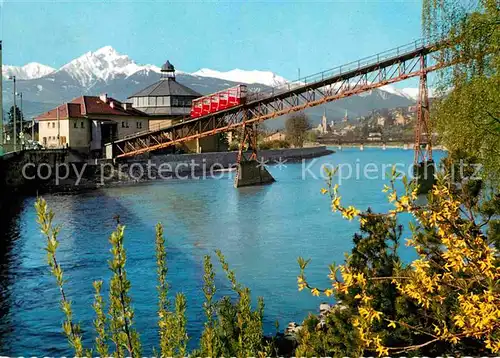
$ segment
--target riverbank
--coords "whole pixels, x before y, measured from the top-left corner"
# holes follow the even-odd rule
[[[413,150],[414,143],[410,143],[396,142],[392,143],[372,142],[341,144],[324,142],[326,143],[320,143],[328,147],[339,148],[339,147],[344,148],[358,148],[362,145],[366,148],[387,148],[387,149],[391,148],[398,149]],[[446,147],[440,145],[433,146],[433,150],[440,150],[447,151]]]
[[[17,157],[3,162],[2,170],[4,174],[1,186],[2,191],[14,192],[20,195],[35,195],[43,193],[71,193],[95,190],[105,186],[115,186],[128,185],[155,180],[182,178],[183,179],[202,173],[214,174],[214,173],[235,168],[237,164],[237,151],[231,152],[219,152],[191,154],[146,155],[117,162],[106,160],[95,162],[89,162],[63,156],[59,159],[54,156],[48,158],[39,154],[35,157],[32,152],[19,153]],[[264,150],[258,152],[258,161],[265,165],[269,165],[292,162],[324,156],[334,153],[324,145],[316,147]],[[251,153],[245,153],[248,158]]]

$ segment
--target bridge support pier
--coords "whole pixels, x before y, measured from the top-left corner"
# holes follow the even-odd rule
[[[243,124],[243,131],[237,159],[237,171],[234,182],[234,187],[237,188],[245,186],[252,186],[269,184],[275,181],[275,180],[265,167],[264,160],[258,161],[257,156],[257,132],[255,124],[250,127]],[[247,142],[253,151],[248,159],[245,156],[245,149]]]
[[[275,182],[275,180],[265,167],[257,160],[246,160],[240,162],[238,166],[238,170],[234,185],[236,189],[237,188],[247,186],[252,186],[268,184]]]
[[[426,57],[422,54],[420,57],[420,73],[419,94],[417,100],[417,120],[415,128],[414,159],[413,174],[414,172],[414,179],[418,185],[418,194],[427,194],[432,188],[435,182],[435,171],[434,162],[432,158],[432,129],[430,121],[430,113],[427,84]]]

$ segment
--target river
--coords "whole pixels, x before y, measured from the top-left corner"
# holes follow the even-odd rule
[[[288,163],[270,166],[269,170],[277,181],[271,185],[234,189],[232,180],[234,173],[223,173],[219,179],[195,179],[160,181],[121,187],[112,187],[77,195],[49,195],[44,197],[56,215],[56,222],[62,225],[58,258],[64,270],[67,294],[72,301],[75,319],[81,322],[86,346],[91,347],[93,311],[91,306],[93,298],[92,280],[102,279],[109,283],[110,274],[107,262],[110,256],[108,238],[115,225],[114,216],[119,215],[122,223],[126,225],[127,272],[132,284],[131,293],[136,316],[135,323],[140,333],[145,354],[151,354],[153,346],[157,346],[156,325],[156,282],[154,240],[154,226],[159,221],[165,225],[171,293],[185,292],[188,304],[188,331],[193,346],[199,336],[203,320],[202,302],[203,256],[219,249],[224,253],[238,280],[251,289],[253,297],[264,296],[266,333],[274,332],[274,322],[278,321],[282,329],[291,321],[301,321],[309,311],[317,312],[319,303],[328,300],[297,291],[296,278],[298,273],[297,256],[312,258],[307,273],[313,283],[320,286],[327,285],[328,263],[342,262],[344,253],[352,248],[352,236],[359,224],[347,221],[331,212],[329,200],[319,193],[324,184],[321,174],[322,165],[342,165],[340,188],[343,202],[362,208],[385,210],[390,207],[381,188],[388,179],[383,177],[393,163],[398,163],[407,172],[413,159],[412,150],[368,148],[345,148],[333,154],[301,163]],[[36,223],[35,198],[27,198],[15,205],[2,218],[0,253],[0,354],[14,356],[59,356],[72,354],[61,331],[62,314],[59,308],[59,293],[53,277],[49,274],[43,240]],[[229,284],[215,261],[219,294],[228,293]],[[403,250],[402,255],[409,258],[414,254]],[[443,156],[443,152],[435,152],[437,159]],[[347,178],[349,164],[352,176]]]

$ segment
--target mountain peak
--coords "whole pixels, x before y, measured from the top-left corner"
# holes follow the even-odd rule
[[[248,70],[243,70],[238,68],[223,72],[206,68],[203,68],[191,74],[191,75],[201,77],[209,77],[221,79],[229,81],[251,84],[263,84],[269,86],[276,86],[290,81],[270,71]]]
[[[63,71],[67,73],[82,85],[88,87],[92,85],[97,81],[103,81],[107,82],[118,77],[127,77],[141,70],[160,72],[158,67],[151,65],[146,65],[142,66],[137,64],[126,55],[122,55],[111,46],[107,45],[95,51],[88,52],[65,65],[61,67],[59,71]]]
[[[114,54],[118,55],[118,53],[112,46],[108,45],[107,45],[95,51],[94,54],[98,55],[101,54]]]
[[[23,66],[16,66],[2,65],[2,76],[6,78],[10,76],[16,76],[16,79],[21,80],[27,80],[40,78],[45,76],[55,71],[55,69],[51,67],[35,62],[31,62]]]

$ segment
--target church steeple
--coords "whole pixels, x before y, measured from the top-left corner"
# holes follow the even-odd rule
[[[327,133],[328,129],[326,113],[326,108],[324,108],[324,113],[322,117],[322,131],[323,133]]]

